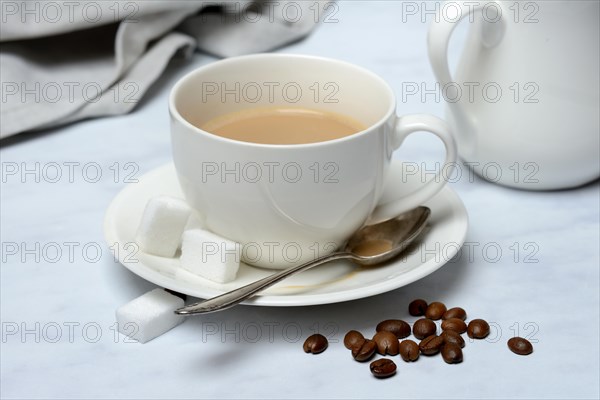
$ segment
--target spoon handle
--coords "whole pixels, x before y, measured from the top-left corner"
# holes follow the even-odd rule
[[[175,313],[181,315],[191,315],[207,313],[218,311],[233,307],[246,299],[294,274],[307,270],[319,265],[335,260],[353,258],[353,254],[346,252],[337,252],[332,254],[320,257],[316,259],[300,265],[288,268],[257,281],[233,290],[213,298],[189,305],[175,310]]]

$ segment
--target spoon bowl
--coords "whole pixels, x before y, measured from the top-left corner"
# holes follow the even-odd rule
[[[395,257],[407,248],[422,232],[431,213],[430,209],[426,207],[418,207],[393,219],[376,224],[366,226],[358,230],[348,241],[345,247],[345,251],[354,255],[353,261],[362,265],[373,265],[382,263]]]

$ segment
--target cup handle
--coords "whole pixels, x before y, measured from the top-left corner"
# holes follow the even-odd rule
[[[441,175],[443,170],[446,176],[452,173],[456,163],[457,151],[455,140],[446,122],[439,118],[431,115],[421,114],[417,114],[398,117],[395,124],[392,144],[394,149],[398,149],[406,137],[412,133],[420,131],[426,131],[434,134],[444,143],[446,154],[444,165],[438,172],[435,177],[413,192],[392,201],[377,206],[371,215],[367,223],[369,225],[390,219],[419,206],[439,192],[446,183]]]

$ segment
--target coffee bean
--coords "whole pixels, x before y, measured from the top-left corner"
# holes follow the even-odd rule
[[[382,331],[386,331],[394,333],[398,339],[401,339],[409,336],[411,332],[411,328],[409,324],[402,320],[392,319],[388,320],[384,320],[377,325],[376,330],[378,332]]]
[[[309,336],[304,343],[303,347],[305,352],[308,353],[317,354],[322,352],[328,347],[328,343],[327,338],[320,334],[314,334]]]
[[[487,337],[490,332],[490,326],[485,320],[481,319],[475,319],[470,321],[467,328],[467,333],[470,338],[481,339]]]
[[[459,345],[461,348],[465,346],[465,341],[461,336],[460,334],[452,330],[447,330],[442,332],[440,336],[444,339],[444,343],[447,344],[451,343]]]
[[[363,335],[359,332],[355,330],[351,330],[345,335],[344,340],[344,344],[347,349],[351,349],[357,345],[357,344],[362,343],[365,339]]]
[[[436,323],[431,320],[426,318],[422,318],[418,320],[413,324],[413,335],[418,339],[423,339],[427,337],[436,333],[437,328]]]
[[[388,354],[393,356],[398,354],[399,348],[399,343],[398,339],[394,333],[387,331],[381,331],[374,334],[373,340],[377,346],[377,352],[382,355]]]
[[[509,339],[507,343],[510,350],[514,353],[520,355],[527,355],[533,353],[533,347],[531,343],[527,339],[520,337],[514,337]]]
[[[374,361],[370,364],[370,368],[371,372],[375,377],[380,378],[386,378],[391,376],[395,374],[397,367],[395,363],[389,359],[383,358],[378,360]]]
[[[357,361],[363,362],[369,360],[375,353],[377,347],[375,342],[369,339],[366,339],[361,343],[352,348],[352,354],[353,358]]]
[[[399,352],[402,359],[407,362],[416,361],[419,357],[420,352],[419,345],[415,342],[411,340],[403,340],[399,345]]]
[[[425,312],[425,316],[430,319],[434,320],[438,320],[442,318],[443,314],[447,311],[446,307],[443,303],[439,302],[434,302],[430,304],[429,305]]]
[[[427,309],[428,305],[426,301],[422,299],[417,299],[412,301],[409,305],[408,310],[409,310],[409,314],[413,316],[421,316],[425,314],[425,310]]]
[[[447,330],[454,331],[460,334],[464,333],[467,329],[467,325],[462,319],[456,318],[449,318],[451,319],[444,320],[441,324],[441,326],[442,330],[447,331]]]
[[[441,349],[444,344],[444,339],[440,336],[435,335],[431,335],[423,339],[419,344],[419,348],[422,354],[430,356],[430,355],[434,355],[438,353]]]
[[[463,308],[459,307],[456,307],[449,309],[443,314],[442,319],[446,320],[449,319],[454,318],[458,318],[462,320],[466,320],[467,315],[465,310]]]
[[[462,351],[459,345],[452,343],[447,343],[442,347],[441,352],[442,356],[445,362],[449,364],[459,363],[463,361],[463,356]]]

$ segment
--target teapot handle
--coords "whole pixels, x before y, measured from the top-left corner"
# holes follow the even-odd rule
[[[486,13],[486,22],[482,25],[481,38],[482,44],[488,48],[495,46],[502,40],[504,34],[506,21],[502,16],[502,9],[499,3],[494,1],[484,2],[460,1],[454,1],[443,4],[453,5],[444,9],[444,5],[438,10],[435,20],[431,23],[428,34],[428,53],[434,74],[440,86],[440,90],[450,112],[447,117],[452,127],[461,127],[455,130],[461,156],[468,159],[473,157],[477,149],[478,137],[474,130],[475,122],[472,115],[467,112],[458,99],[452,99],[448,97],[447,85],[457,85],[453,81],[448,62],[448,46],[450,38],[455,28],[461,20],[468,16],[472,22],[476,12]],[[497,19],[493,21],[489,19],[492,6],[497,9]],[[455,18],[451,19],[448,13],[449,9],[455,11]]]
[[[497,21],[488,21],[489,23],[483,26],[482,36],[482,40],[486,47],[492,47],[499,43],[502,38],[505,29],[497,29],[494,24],[498,23],[503,28],[505,20],[502,17],[502,9],[499,3],[494,1],[484,2],[462,1],[452,1],[453,9],[457,11],[456,18],[450,19],[442,6],[438,11],[434,20],[430,26],[428,34],[428,55],[436,78],[442,88],[447,85],[453,82],[448,62],[448,49],[449,41],[453,31],[460,21],[469,15],[472,19],[475,12],[487,13],[492,4],[498,10]],[[442,89],[442,94],[446,100],[446,91]]]

